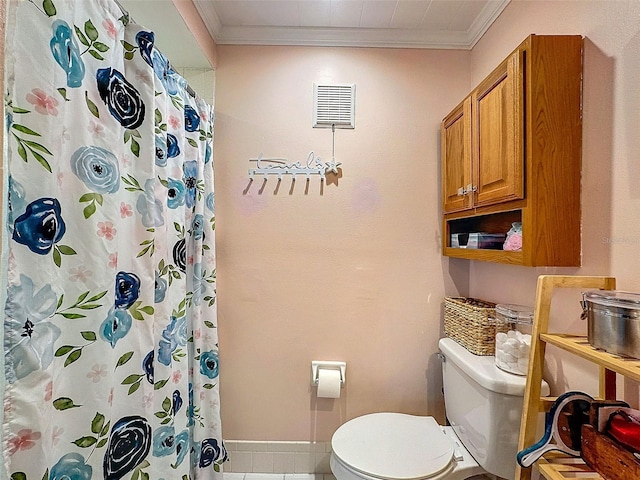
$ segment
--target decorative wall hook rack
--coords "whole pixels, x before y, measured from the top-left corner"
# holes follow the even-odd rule
[[[323,162],[311,151],[308,156],[305,165],[301,162],[290,162],[286,159],[282,158],[271,158],[263,157],[262,153],[256,158],[248,159],[256,163],[256,168],[248,169],[249,177],[252,181],[256,175],[263,175],[266,181],[269,175],[277,175],[279,180],[285,175],[292,175],[294,180],[297,175],[303,175],[308,179],[313,175],[319,175],[324,182],[326,173],[338,173],[338,167],[342,164],[333,158],[331,162]]]

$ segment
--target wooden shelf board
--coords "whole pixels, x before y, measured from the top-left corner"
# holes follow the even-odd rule
[[[445,256],[458,258],[462,258],[495,262],[518,265],[523,265],[523,253],[521,252],[485,249],[470,249],[445,247],[443,253]]]
[[[540,333],[540,340],[577,355],[584,359],[595,362],[605,368],[640,382],[640,360],[611,354],[595,348],[588,343],[586,336],[571,335],[565,334],[548,334]]]
[[[560,463],[541,461],[538,462],[538,467],[542,476],[548,480],[564,480],[577,479],[604,480],[601,476],[578,458],[577,461],[566,463]]]

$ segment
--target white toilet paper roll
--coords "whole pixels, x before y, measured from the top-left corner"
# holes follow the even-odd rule
[[[340,371],[333,369],[320,369],[318,371],[318,379],[317,396],[320,398],[339,398],[340,396],[341,385],[340,378]]]

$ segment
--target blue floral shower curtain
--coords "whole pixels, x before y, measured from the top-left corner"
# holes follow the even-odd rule
[[[6,60],[6,129],[5,174],[8,178],[6,199],[7,277],[4,326],[5,376],[3,450],[5,466],[12,479],[44,480],[131,479],[212,479],[221,473],[226,454],[222,441],[219,412],[214,200],[212,155],[213,117],[211,106],[187,92],[187,85],[154,45],[154,34],[133,22],[112,0],[73,1],[65,0],[10,1],[7,19]]]

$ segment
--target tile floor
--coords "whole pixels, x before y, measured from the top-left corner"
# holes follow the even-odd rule
[[[297,473],[287,474],[255,473],[224,473],[224,480],[336,480],[334,476],[330,474],[299,474]]]

